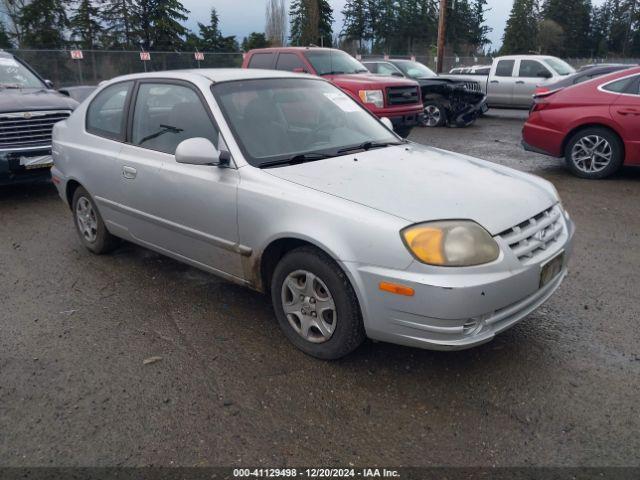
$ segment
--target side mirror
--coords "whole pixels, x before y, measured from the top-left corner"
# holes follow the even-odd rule
[[[381,117],[383,118],[380,118],[381,123],[390,130],[392,131],[394,130],[393,125],[393,124],[390,119],[386,117]]]
[[[177,146],[175,154],[176,162],[178,163],[194,165],[229,166],[230,158],[228,152],[221,152],[214,146],[210,140],[199,137],[186,139]]]
[[[551,73],[545,70],[538,72],[538,77],[539,77],[543,78],[548,79],[552,77]]]
[[[51,80],[47,79],[45,79],[44,82],[45,86],[49,89],[54,89],[54,84]]]
[[[393,72],[391,75],[395,77],[404,77],[404,75],[402,73],[398,72]]]

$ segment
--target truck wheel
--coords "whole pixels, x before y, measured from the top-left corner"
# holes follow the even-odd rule
[[[93,200],[87,191],[82,187],[78,187],[73,194],[72,207],[74,222],[77,231],[81,241],[87,249],[96,254],[102,254],[107,253],[114,249],[118,244],[118,239],[109,233],[99,212]]]
[[[624,152],[620,139],[608,129],[599,127],[591,127],[582,130],[573,135],[567,144],[565,155],[566,163],[573,174],[579,177],[589,179],[600,179],[608,177],[618,171],[623,164]]]
[[[271,284],[271,296],[278,323],[285,335],[298,349],[311,356],[326,360],[333,360],[343,357],[357,348],[366,338],[359,304],[351,283],[340,267],[324,253],[313,247],[302,247],[289,252],[276,266]]]
[[[428,99],[424,101],[424,126],[431,128],[440,127],[445,125],[447,120],[446,109],[438,100]]]

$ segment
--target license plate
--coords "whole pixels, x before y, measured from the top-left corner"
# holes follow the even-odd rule
[[[481,107],[481,109],[482,113],[486,113],[489,109],[488,105],[485,102]]]
[[[27,169],[27,170],[43,168],[49,168],[53,166],[53,161],[51,155],[41,155],[43,156],[25,157],[20,157],[20,165]]]
[[[540,288],[544,287],[552,281],[556,276],[560,274],[563,268],[564,264],[564,251],[542,266],[541,270],[540,279]]]

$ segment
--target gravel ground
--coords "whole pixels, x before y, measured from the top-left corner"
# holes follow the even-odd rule
[[[279,332],[267,298],[133,245],[125,245],[110,256],[95,257],[83,249],[73,230],[70,214],[51,185],[0,189],[0,466],[221,465],[336,465],[574,466],[640,465],[640,420],[638,409],[640,378],[639,280],[640,254],[640,171],[626,170],[611,180],[591,182],[571,177],[559,161],[524,152],[519,145],[523,113],[495,111],[468,129],[415,130],[411,138],[416,141],[473,155],[544,176],[556,185],[578,228],[570,275],[555,297],[527,319],[492,342],[469,351],[449,353],[424,351],[370,341],[349,357],[333,364],[314,360],[296,351]]]

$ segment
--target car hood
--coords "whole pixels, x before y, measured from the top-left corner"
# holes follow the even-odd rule
[[[468,219],[478,222],[494,236],[540,213],[559,201],[549,181],[488,162],[434,148],[411,144],[407,146],[390,147],[314,162],[264,170],[270,174],[282,179],[379,210],[414,223],[434,220],[453,219]]]
[[[29,111],[46,110],[73,110],[78,105],[77,102],[62,94],[53,90],[39,89],[0,89],[0,113]]]

